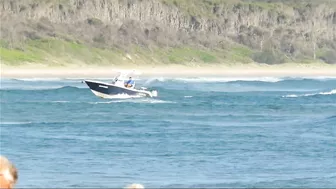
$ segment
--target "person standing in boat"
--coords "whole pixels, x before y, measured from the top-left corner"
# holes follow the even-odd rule
[[[129,80],[125,83],[125,87],[132,88],[130,87],[134,87],[134,80],[132,80],[132,77],[129,77]]]

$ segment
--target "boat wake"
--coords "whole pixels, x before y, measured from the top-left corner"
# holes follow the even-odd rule
[[[165,104],[176,103],[171,101],[167,101],[156,99],[145,99],[141,98],[137,99],[132,98],[134,99],[128,98],[130,99],[116,100],[111,101],[95,102],[90,102],[90,104],[103,104],[120,103],[137,103],[154,104]]]
[[[314,96],[321,95],[332,95],[336,94],[336,89],[334,89],[328,92],[312,93],[307,94],[303,94],[299,95],[295,94],[285,95],[281,97],[287,98],[291,98],[304,97]]]
[[[118,95],[105,95],[104,98],[107,99],[127,99],[140,98],[144,96],[136,95],[120,94],[116,94]]]

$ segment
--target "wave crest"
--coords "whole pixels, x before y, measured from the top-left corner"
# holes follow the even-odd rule
[[[276,82],[283,81],[283,79],[282,78],[272,77],[198,77],[194,78],[178,78],[172,79],[172,80],[188,82],[226,82],[245,81],[251,81],[270,82]]]
[[[286,98],[290,98],[305,97],[311,96],[324,95],[332,95],[336,94],[336,89],[334,89],[328,92],[321,92],[317,93],[303,94],[299,95],[293,94],[282,96]]]
[[[71,86],[23,86],[21,87],[16,87],[14,88],[10,87],[6,87],[0,88],[0,90],[7,91],[44,91],[61,90],[67,90],[72,89],[70,90],[77,89],[82,89],[81,87]]]

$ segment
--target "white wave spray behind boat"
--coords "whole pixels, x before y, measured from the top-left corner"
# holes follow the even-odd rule
[[[321,92],[317,93],[303,94],[299,95],[293,94],[282,96],[288,98],[304,97],[312,96],[321,95],[332,95],[336,94],[336,89],[334,89],[328,92]]]

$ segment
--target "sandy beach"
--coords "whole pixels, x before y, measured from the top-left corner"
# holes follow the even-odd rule
[[[34,65],[18,66],[14,67],[1,64],[1,78],[110,78],[114,77],[118,70],[135,70],[141,73],[141,76],[153,76],[176,77],[196,77],[198,76],[203,77],[210,76],[233,77],[320,77],[336,77],[336,65],[318,64],[293,64],[271,65],[256,64],[218,65],[196,66],[191,67],[179,65],[157,66],[110,66],[106,67],[92,66],[80,66],[54,67],[38,66]]]

